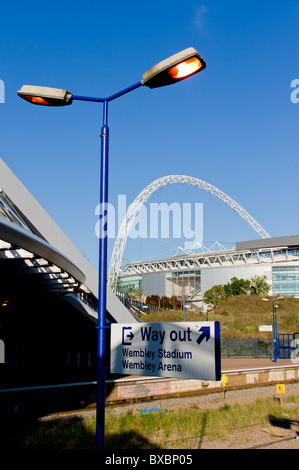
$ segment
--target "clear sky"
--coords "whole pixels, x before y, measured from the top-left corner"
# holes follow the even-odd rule
[[[272,237],[299,234],[298,176],[299,164],[299,105],[291,102],[291,82],[299,77],[298,55],[299,45],[299,4],[297,0],[219,0],[187,1],[168,0],[145,2],[115,0],[111,2],[93,1],[77,2],[55,1],[49,2],[6,2],[1,5],[1,66],[0,79],[5,83],[5,103],[0,103],[1,141],[0,156],[93,265],[97,268],[96,207],[99,201],[100,135],[102,123],[102,104],[76,102],[66,108],[50,108],[30,105],[16,95],[23,84],[47,86],[66,89],[75,94],[105,97],[141,80],[144,72],[165,58],[188,47],[194,47],[206,60],[207,68],[195,76],[178,84],[154,90],[142,87],[111,103],[109,109],[110,144],[109,199],[116,207],[118,195],[125,195],[129,205],[152,180],[171,174],[194,176],[215,186],[229,195],[248,211]],[[213,196],[201,190],[183,185],[169,185],[153,195],[151,201],[203,203],[204,244],[211,245],[216,239],[231,248],[236,241],[258,239],[257,233],[232,210]],[[173,255],[184,240],[168,239],[157,241],[136,239],[128,241],[123,261],[156,258]],[[109,257],[115,242],[112,238],[109,242]]]

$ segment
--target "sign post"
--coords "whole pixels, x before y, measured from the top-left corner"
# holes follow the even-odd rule
[[[276,391],[278,395],[279,393],[280,399],[280,404],[283,405],[283,394],[285,394],[285,384],[276,384]]]
[[[111,373],[145,375],[159,377],[189,378],[216,381],[221,380],[220,335],[220,322],[178,322],[174,323],[162,322],[163,323],[111,324]]]

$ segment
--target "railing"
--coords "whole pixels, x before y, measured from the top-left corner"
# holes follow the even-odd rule
[[[221,338],[221,357],[253,357],[258,358],[265,357],[272,358],[274,355],[274,343],[273,338],[269,339],[253,338]],[[291,359],[291,354],[294,349],[292,342],[299,334],[299,333],[295,333],[291,334],[278,334],[277,349],[277,357],[281,359]]]
[[[288,334],[278,334],[278,339],[277,343],[278,347],[278,357],[282,359],[290,359],[293,351],[297,348],[293,341],[296,339],[299,339],[299,333],[297,332],[298,333]]]
[[[154,306],[138,300],[126,297],[124,294],[120,293],[114,292],[115,294],[119,299],[128,309],[132,309],[136,314],[136,312],[145,314],[151,312],[151,311],[158,312],[162,312],[163,310],[162,308]]]
[[[152,311],[157,312],[162,312],[163,309],[146,303],[138,300],[126,297],[124,294],[120,293],[114,292],[121,302],[129,309],[133,310],[135,314],[140,317],[140,313],[144,314],[148,313]],[[93,300],[91,299],[89,295],[83,292],[78,292],[74,295],[78,298],[96,312],[97,312],[97,306]]]
[[[221,338],[221,357],[253,357],[257,358],[264,357],[271,357],[273,354],[273,339],[247,338]]]

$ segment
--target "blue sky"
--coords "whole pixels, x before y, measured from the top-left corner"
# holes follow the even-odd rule
[[[163,59],[188,47],[194,47],[206,60],[207,68],[201,73],[178,84],[154,90],[142,87],[111,103],[109,109],[110,145],[109,183],[109,201],[116,205],[118,195],[125,194],[129,205],[151,181],[163,176],[177,174],[193,176],[210,183],[229,195],[248,211],[272,236],[298,235],[299,104],[291,103],[291,81],[299,78],[298,55],[299,33],[299,5],[297,1],[219,1],[142,1],[89,2],[7,2],[1,6],[1,67],[0,78],[5,84],[5,103],[0,104],[1,139],[0,156],[95,267],[97,267],[96,206],[99,202],[100,132],[102,124],[102,104],[76,102],[65,108],[46,108],[30,105],[16,95],[23,83],[67,89],[76,95],[107,96],[141,80],[144,72]],[[260,238],[235,212],[211,195],[201,190],[183,185],[170,185],[153,194],[151,201],[204,203],[204,243],[208,245],[218,240],[232,247],[235,242]],[[128,240],[124,261],[172,256],[183,239],[158,240]],[[115,242],[112,238],[109,242],[109,257]]]

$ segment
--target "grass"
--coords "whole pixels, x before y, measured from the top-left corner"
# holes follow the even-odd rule
[[[273,332],[259,332],[258,325],[272,325],[273,316],[272,313],[272,303],[263,301],[263,296],[273,300],[275,297],[256,295],[240,295],[228,299],[224,301],[209,312],[209,320],[214,321],[219,321],[221,325],[221,338],[234,337],[238,338],[251,337],[268,338],[272,337]],[[278,306],[277,312],[278,328],[278,333],[292,333],[299,332],[299,299],[287,297],[284,300],[277,302]],[[146,315],[141,316],[142,321],[147,322],[175,322],[184,320],[184,315],[182,310],[174,311],[152,312]],[[203,312],[186,310],[185,315],[186,321],[204,321],[207,315]]]
[[[225,439],[233,430],[256,424],[264,426],[274,422],[286,421],[286,412],[289,421],[298,419],[299,395],[285,398],[283,403],[290,402],[297,406],[290,408],[285,408],[272,398],[260,399],[242,406],[237,403],[233,405],[224,404],[221,408],[202,411],[197,406],[187,407],[179,407],[172,411],[148,413],[135,412],[129,411],[124,414],[117,414],[111,409],[106,410],[105,449],[176,449],[193,448],[202,436],[206,436],[210,439]],[[95,447],[95,418],[90,418],[77,417],[51,423],[47,422],[39,424],[39,429],[28,435],[25,441],[25,447],[39,449],[91,449]]]

